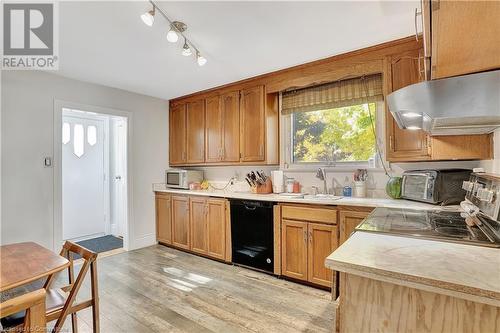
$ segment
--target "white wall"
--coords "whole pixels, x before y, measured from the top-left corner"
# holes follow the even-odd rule
[[[130,224],[130,249],[155,244],[155,224],[154,201],[151,184],[155,182],[163,182],[164,171],[168,163],[168,102],[163,100],[108,87],[82,82],[43,72],[29,71],[4,71],[2,75],[1,98],[2,111],[1,120],[1,145],[2,149],[1,182],[2,207],[1,218],[1,244],[24,241],[35,241],[49,248],[53,248],[54,230],[53,226],[54,212],[54,179],[53,168],[43,167],[44,156],[54,156],[53,145],[54,129],[53,108],[55,99],[131,112],[133,116],[132,131],[134,140],[130,143],[133,155],[133,202],[130,203],[134,214]]]

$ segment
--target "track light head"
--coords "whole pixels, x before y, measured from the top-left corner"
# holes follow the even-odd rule
[[[141,15],[141,18],[142,20],[146,25],[151,27],[154,23],[155,7],[154,5],[153,8],[153,9]]]
[[[191,56],[192,54],[191,48],[189,46],[186,39],[185,38],[185,42],[183,46],[182,55],[185,56]]]
[[[204,57],[198,52],[197,53],[197,62],[199,66],[203,66],[207,63],[207,59]]]

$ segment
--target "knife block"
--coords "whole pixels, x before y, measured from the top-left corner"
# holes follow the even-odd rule
[[[267,178],[265,184],[251,187],[251,192],[257,194],[269,194],[273,192],[271,179]]]

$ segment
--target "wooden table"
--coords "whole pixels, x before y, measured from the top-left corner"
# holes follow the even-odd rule
[[[60,271],[68,267],[70,263],[67,259],[33,242],[27,242],[23,243],[18,243],[0,246],[0,292],[2,292],[16,287],[27,284]]]

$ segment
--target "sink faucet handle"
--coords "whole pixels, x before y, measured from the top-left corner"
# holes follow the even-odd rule
[[[314,195],[317,195],[319,191],[319,188],[317,186],[313,186],[311,187],[313,191],[312,195],[313,194]]]

